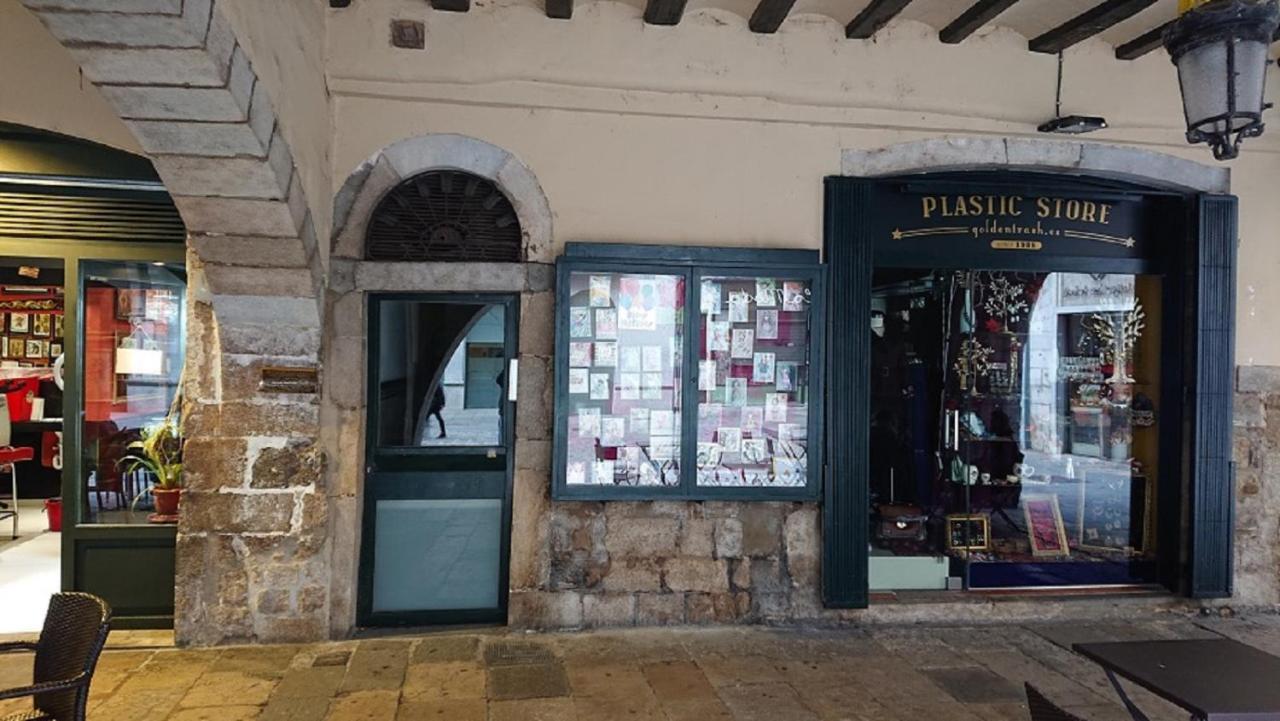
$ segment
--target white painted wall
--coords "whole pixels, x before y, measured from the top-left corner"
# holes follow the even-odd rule
[[[991,28],[957,46],[941,44],[934,27],[914,20],[897,20],[871,41],[846,40],[835,17],[804,13],[790,17],[776,36],[753,35],[737,10],[749,13],[751,3],[695,4],[676,28],[644,25],[639,4],[579,1],[572,21],[549,20],[538,6],[518,0],[475,2],[469,14],[434,12],[417,0],[365,0],[330,14],[328,71],[334,109],[334,190],[362,160],[399,139],[427,133],[463,133],[505,147],[530,166],[547,194],[553,212],[557,246],[571,240],[817,248],[821,245],[822,177],[840,173],[840,151],[943,136],[1039,137],[1034,127],[1052,115],[1057,57],[1027,52],[1026,37],[1005,27]],[[1105,115],[1112,127],[1086,140],[1132,145],[1212,164],[1207,148],[1186,146],[1175,72],[1162,50],[1133,62],[1117,61],[1111,44],[1095,39],[1067,51],[1063,112]],[[1238,348],[1240,364],[1280,364],[1280,335],[1273,332],[1263,309],[1280,305],[1280,205],[1272,201],[1280,174],[1280,130],[1248,143],[1243,157],[1231,164],[1243,208]],[[387,42],[389,18],[424,19],[428,30],[426,51],[394,49]],[[1270,96],[1280,98],[1280,72],[1271,72]],[[1033,16],[1014,18],[1026,30],[1035,28]],[[948,14],[925,2],[938,19]],[[1164,2],[1153,13],[1171,11]]]
[[[0,120],[57,132],[93,141],[138,154],[142,152],[135,138],[94,86],[81,78],[77,62],[17,0],[0,0]]]

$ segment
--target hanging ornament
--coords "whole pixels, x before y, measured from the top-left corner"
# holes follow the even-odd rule
[[[1127,370],[1132,358],[1136,345],[1145,329],[1145,312],[1140,301],[1135,300],[1134,308],[1129,311],[1093,315],[1085,324],[1086,329],[1098,348],[1101,360],[1113,366],[1111,377],[1106,381],[1111,384],[1131,384],[1135,382]]]
[[[986,289],[986,295],[983,305],[984,309],[989,316],[999,319],[1006,332],[1010,332],[1009,326],[1020,321],[1024,312],[1029,308],[1025,298],[1024,287],[1018,283],[1011,282],[1005,274],[993,274],[992,278]]]

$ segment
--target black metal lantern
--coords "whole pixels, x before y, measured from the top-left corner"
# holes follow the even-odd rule
[[[1186,11],[1164,33],[1164,44],[1177,68],[1187,125],[1188,143],[1208,142],[1218,160],[1235,158],[1242,139],[1261,135],[1264,128],[1262,113],[1270,105],[1264,103],[1265,77],[1270,60],[1269,47],[1280,20],[1280,2],[1276,0],[1212,0]]]

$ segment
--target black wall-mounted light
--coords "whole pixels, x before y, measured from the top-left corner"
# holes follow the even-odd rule
[[[1270,105],[1264,102],[1266,72],[1270,62],[1269,47],[1280,20],[1280,2],[1276,0],[1212,0],[1203,3],[1183,0],[1183,6],[1192,5],[1165,31],[1164,44],[1178,70],[1189,144],[1208,143],[1218,160],[1236,158],[1242,139],[1260,136],[1264,129],[1262,114]]]

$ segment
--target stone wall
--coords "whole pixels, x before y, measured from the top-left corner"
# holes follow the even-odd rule
[[[1235,592],[1233,598],[1224,602],[1239,607],[1260,607],[1273,608],[1280,603],[1280,505],[1280,366],[1239,366],[1237,374],[1234,426],[1234,453],[1236,473],[1235,565]]]
[[[546,548],[535,578],[513,578],[509,617],[513,626],[542,628],[764,622],[816,617],[820,613],[818,508],[815,504],[760,502],[559,502],[550,504],[542,519],[547,528]],[[544,493],[550,477],[543,475]]]

